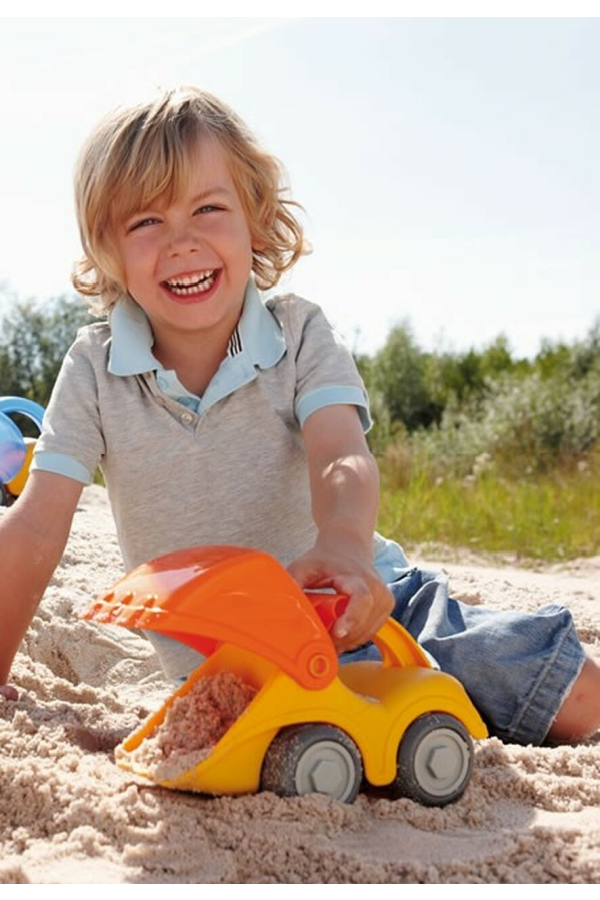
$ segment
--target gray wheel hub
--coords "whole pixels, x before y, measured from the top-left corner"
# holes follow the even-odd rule
[[[414,758],[414,770],[415,776],[421,787],[433,796],[445,796],[461,784],[467,775],[470,763],[469,749],[459,735],[451,729],[439,728],[424,736],[417,747]]]
[[[325,740],[315,743],[306,749],[299,760],[296,768],[295,781],[297,792],[301,795],[313,792],[323,793],[342,801],[346,800],[352,791],[355,780],[356,769],[354,760],[348,750],[337,742]]]

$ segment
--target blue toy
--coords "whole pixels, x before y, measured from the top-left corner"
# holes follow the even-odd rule
[[[0,398],[0,480],[2,488],[2,502],[8,502],[9,498],[19,495],[25,482],[32,451],[32,442],[24,438],[20,430],[13,420],[9,418],[9,414],[20,414],[31,420],[41,432],[44,408],[31,400],[11,396]]]

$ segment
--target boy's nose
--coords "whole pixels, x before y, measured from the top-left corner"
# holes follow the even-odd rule
[[[170,229],[167,248],[170,255],[178,255],[189,252],[194,252],[201,249],[202,243],[201,239],[194,229],[188,224],[180,226],[175,226]]]

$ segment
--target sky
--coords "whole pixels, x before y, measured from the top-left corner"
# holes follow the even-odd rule
[[[79,250],[72,198],[72,173],[78,150],[96,121],[111,107],[149,97],[156,88],[195,83],[213,92],[233,106],[287,169],[294,197],[303,204],[313,253],[302,260],[280,286],[318,302],[355,351],[374,353],[395,324],[409,320],[418,341],[427,349],[481,348],[503,332],[517,355],[535,354],[542,338],[572,340],[584,336],[600,313],[600,53],[599,18],[3,18],[0,24],[0,312],[17,298],[48,298],[70,291],[70,270]]]

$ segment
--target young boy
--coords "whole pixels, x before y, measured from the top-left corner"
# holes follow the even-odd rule
[[[224,543],[258,547],[278,557],[303,587],[331,586],[351,597],[334,634],[339,651],[358,659],[374,652],[368,640],[392,611],[444,668],[462,680],[493,731],[506,739],[524,742],[579,737],[597,728],[600,720],[600,670],[584,656],[567,610],[553,606],[534,616],[488,611],[450,601],[444,577],[410,568],[399,545],[374,535],[379,478],[363,434],[369,422],[367,398],[352,360],[317,307],[291,295],[264,302],[256,289],[272,287],[304,250],[302,230],[280,188],[280,169],[228,107],[207,93],[191,88],[164,94],[154,103],[116,111],[103,120],[84,147],[76,175],[77,211],[84,252],[74,278],[75,287],[109,315],[109,321],[84,328],[66,358],[49,407],[26,492],[0,522],[0,548],[10,561],[1,591],[0,684],[6,680],[13,657],[64,548],[80,492],[100,463],[105,477],[126,569],[184,546]],[[179,679],[199,663],[193,651],[165,638],[156,642],[166,673]]]

